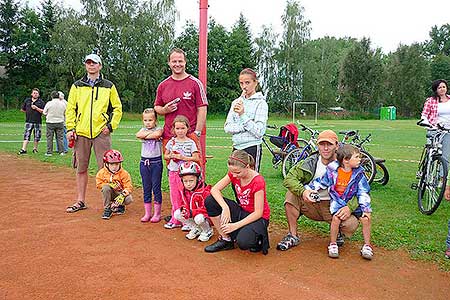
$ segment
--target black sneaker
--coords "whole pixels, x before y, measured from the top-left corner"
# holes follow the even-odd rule
[[[216,242],[210,245],[205,247],[205,252],[212,253],[224,250],[229,250],[234,249],[234,242],[232,241],[227,241],[222,239],[218,239]]]
[[[38,150],[37,149],[33,149],[32,153],[33,152],[34,153],[38,153]]]
[[[250,252],[254,252],[254,253],[262,251],[262,238],[260,237],[258,237],[257,240],[256,246],[255,244],[254,247],[250,247],[249,250]]]
[[[27,151],[22,149],[18,152],[18,156],[19,155],[27,154]]]
[[[123,215],[124,214],[126,209],[125,210],[125,205],[120,205],[120,207],[119,205],[115,211],[115,214],[119,215]]]
[[[336,243],[338,247],[342,247],[344,245],[345,241],[345,235],[343,234],[339,231],[337,236]]]
[[[102,216],[102,219],[109,220],[111,217],[113,212],[112,212],[111,208],[107,207],[109,208],[105,208]]]

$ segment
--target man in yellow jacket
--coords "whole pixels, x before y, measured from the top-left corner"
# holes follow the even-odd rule
[[[69,93],[66,115],[67,139],[74,142],[74,147],[73,166],[77,169],[76,174],[76,185],[77,195],[76,201],[73,205],[68,207],[66,211],[70,213],[87,208],[85,202],[88,178],[88,167],[92,147],[95,153],[98,169],[103,168],[103,155],[106,151],[111,149],[111,138],[110,134],[117,128],[122,116],[122,105],[115,85],[110,81],[103,78],[99,71],[102,69],[102,62],[100,57],[96,54],[88,54],[85,59],[84,62],[87,73],[82,79],[76,81],[72,86]]]

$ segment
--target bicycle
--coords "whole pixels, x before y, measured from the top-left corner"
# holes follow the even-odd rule
[[[361,161],[360,165],[363,167],[366,178],[369,184],[373,182],[376,177],[377,170],[377,165],[380,165],[379,168],[383,173],[383,177],[377,177],[380,182],[386,184],[389,179],[387,168],[383,165],[384,160],[380,159],[376,160],[370,153],[368,153],[363,144],[370,141],[371,135],[372,134],[368,134],[362,141],[358,130],[349,130],[347,131],[340,131],[339,134],[343,134],[344,137],[341,143],[349,143],[353,145],[359,149],[361,156]]]
[[[300,123],[298,123],[302,131],[306,131],[310,134],[310,138],[311,139],[307,140],[300,138],[296,140],[299,146],[298,148],[291,151],[286,155],[283,161],[282,168],[283,178],[286,177],[290,169],[296,165],[297,163],[306,158],[314,152],[317,151],[317,147],[316,143],[319,132],[308,127]]]
[[[429,128],[426,135],[427,141],[423,149],[416,174],[417,183],[412,183],[411,188],[418,191],[418,207],[421,213],[427,215],[431,215],[436,211],[440,204],[444,195],[448,173],[448,167],[446,162],[442,156],[442,141],[446,133],[450,133],[450,129],[445,129],[438,124],[437,128],[434,127],[424,122],[424,120],[420,120],[417,124],[418,126]]]
[[[263,143],[272,156],[272,165],[274,169],[277,169],[280,164],[282,164],[285,158],[289,153],[297,148],[297,145],[292,141],[293,137],[291,136],[287,137],[283,137],[279,135],[264,134],[262,139]],[[274,129],[279,128],[275,125],[267,125],[267,128]],[[270,143],[278,148],[270,146],[266,139],[269,138]]]

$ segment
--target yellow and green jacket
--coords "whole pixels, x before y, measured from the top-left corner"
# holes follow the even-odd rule
[[[92,87],[88,82],[87,74],[81,79],[76,81],[72,86],[69,93],[68,102],[66,110],[66,124],[67,130],[75,130],[76,134],[82,136],[89,138],[93,138],[97,137],[105,126],[108,127],[111,132],[117,128],[122,116],[122,105],[115,85],[111,81],[104,79],[101,75]]]

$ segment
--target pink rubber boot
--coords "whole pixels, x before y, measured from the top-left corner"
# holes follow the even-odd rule
[[[149,222],[151,217],[152,204],[150,203],[144,203],[145,214],[141,219],[140,221],[143,222]]]
[[[154,212],[153,216],[150,221],[153,223],[158,223],[160,221],[161,217],[161,204],[157,203],[154,203]]]

